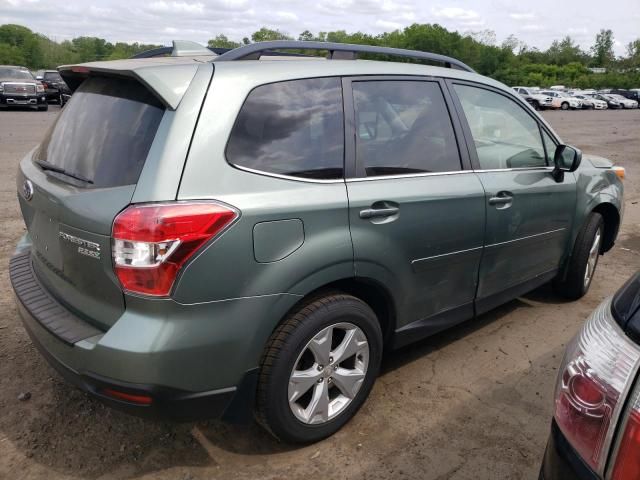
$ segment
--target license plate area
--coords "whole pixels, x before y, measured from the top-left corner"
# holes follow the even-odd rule
[[[59,226],[58,221],[49,215],[42,211],[38,211],[35,216],[31,225],[30,233],[34,246],[39,257],[47,262],[50,267],[61,270],[63,269],[63,264],[60,252],[59,233]]]

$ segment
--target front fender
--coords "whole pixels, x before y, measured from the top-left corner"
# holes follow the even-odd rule
[[[620,217],[621,223],[624,211],[624,188],[622,183],[613,170],[606,168],[580,168],[576,173],[577,197],[575,219],[570,238],[570,249],[572,249],[578,234],[589,216],[598,206],[605,204],[612,205],[617,211]]]

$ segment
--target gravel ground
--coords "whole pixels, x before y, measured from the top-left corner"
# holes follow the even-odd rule
[[[60,110],[53,106],[49,112],[0,112],[0,200],[2,204],[0,242],[0,412],[0,478],[50,479],[55,478],[265,479],[296,478],[536,479],[548,432],[556,370],[565,345],[592,309],[605,297],[613,293],[640,264],[640,111],[548,112],[544,115],[564,139],[586,151],[610,158],[627,169],[626,192],[626,217],[615,249],[602,258],[589,295],[577,302],[569,303],[557,298],[546,286],[448,332],[388,355],[370,398],[355,419],[331,439],[301,449],[279,444],[255,426],[231,426],[209,421],[192,424],[172,424],[137,419],[109,409],[63,382],[39,355],[22,328],[13,301],[7,272],[9,257],[24,228],[16,199],[15,173],[19,159],[35,145]],[[18,400],[19,394],[30,392],[29,400]]]

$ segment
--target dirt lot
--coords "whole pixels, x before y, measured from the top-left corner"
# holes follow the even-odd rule
[[[554,381],[564,345],[595,306],[618,287],[640,264],[640,111],[552,112],[544,114],[564,139],[588,152],[606,156],[627,168],[626,193],[626,215],[618,243],[611,253],[602,258],[589,295],[575,303],[565,303],[544,287],[493,312],[446,333],[387,356],[372,395],[356,418],[334,437],[303,449],[280,445],[256,426],[242,427],[210,422],[178,425],[141,420],[110,410],[64,383],[38,354],[21,326],[10,290],[7,265],[15,243],[24,230],[16,199],[15,173],[19,159],[37,142],[59,111],[55,106],[48,112],[0,112],[0,198],[3,206],[0,233],[0,339],[0,478],[50,479],[55,478],[160,478],[164,479],[333,478],[507,479],[536,478],[548,432]],[[28,401],[17,400],[22,391],[32,394]]]

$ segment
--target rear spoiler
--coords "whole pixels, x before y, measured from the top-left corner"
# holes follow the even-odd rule
[[[168,109],[175,110],[178,106],[196,73],[200,65],[212,65],[208,63],[196,63],[192,61],[188,63],[179,63],[164,61],[166,59],[158,59],[150,65],[149,60],[125,60],[119,61],[97,62],[75,65],[64,65],[57,69],[71,90],[75,91],[85,79],[91,76],[101,76],[124,77],[135,79],[141,83],[151,91]]]

